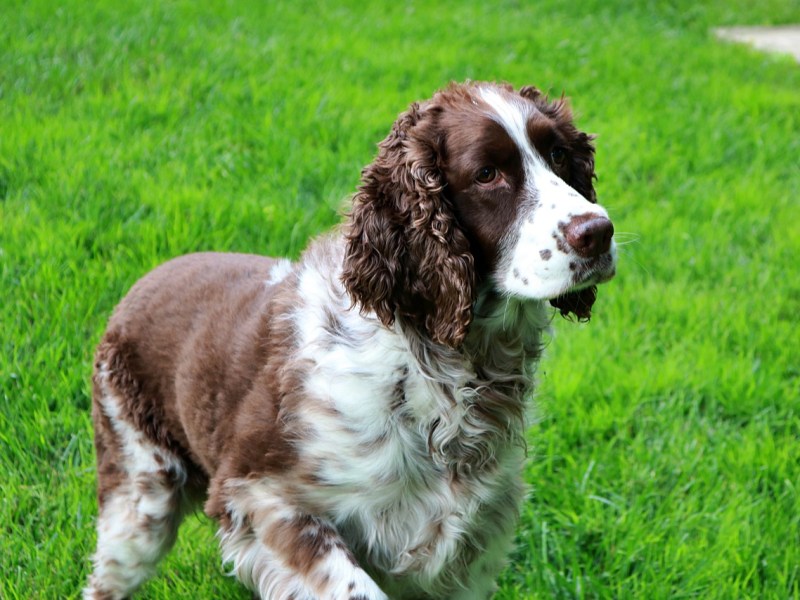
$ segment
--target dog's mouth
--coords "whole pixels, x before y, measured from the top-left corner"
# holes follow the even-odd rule
[[[573,287],[581,288],[592,285],[604,283],[612,279],[616,273],[616,265],[615,254],[610,251],[597,257],[589,259],[582,259],[578,262],[572,263],[570,266],[573,271]]]
[[[616,273],[616,265],[615,254],[611,251],[594,258],[581,260],[571,264],[572,276],[573,283],[568,290],[549,300],[550,304],[559,310],[563,317],[573,313],[580,320],[588,320],[591,315],[591,310],[597,296],[597,285],[604,283],[612,279]]]
[[[591,310],[597,296],[597,289],[595,285],[575,291],[566,293],[549,300],[550,304],[559,310],[562,316],[566,317],[573,313],[581,322],[589,319],[591,315]]]

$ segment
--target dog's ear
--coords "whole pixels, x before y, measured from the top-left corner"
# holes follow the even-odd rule
[[[592,203],[597,203],[597,199],[594,184],[596,179],[594,154],[595,156],[594,136],[577,130],[573,127],[575,135],[571,142],[571,162],[568,182],[571,187]]]
[[[442,148],[445,133],[440,130],[439,119],[442,109],[431,101],[421,106],[415,103],[397,119],[388,137],[379,144],[378,157],[362,171],[362,180],[346,225],[346,246],[342,280],[354,303],[359,305],[362,312],[373,310],[384,325],[391,326],[397,317],[423,331],[435,342],[457,348],[463,341],[472,318],[472,306],[475,297],[474,268],[468,241],[458,226],[450,203],[442,192],[445,182],[442,167]]]

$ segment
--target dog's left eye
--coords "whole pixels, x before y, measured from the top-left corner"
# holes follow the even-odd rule
[[[566,152],[564,148],[560,147],[555,147],[551,150],[550,157],[553,163],[557,166],[561,166],[564,162],[566,158]]]
[[[476,182],[484,184],[490,183],[495,180],[498,174],[497,169],[493,167],[489,166],[485,166],[478,171],[476,175]]]

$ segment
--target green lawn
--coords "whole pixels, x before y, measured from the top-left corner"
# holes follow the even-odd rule
[[[714,25],[800,22],[797,0],[648,0],[385,2],[201,2],[7,0],[0,11],[0,598],[76,598],[86,577],[95,534],[94,462],[89,414],[91,355],[114,303],[139,276],[168,257],[205,248],[297,256],[309,237],[330,227],[398,112],[451,80],[488,79],[530,84],[572,97],[580,127],[598,134],[598,196],[614,217],[622,252],[618,278],[602,288],[592,323],[583,326],[559,320],[540,373],[539,422],[531,431],[527,478],[532,486],[511,564],[501,577],[499,598],[800,598],[800,65],[713,40]],[[141,598],[248,598],[220,566],[212,524],[200,514],[188,520],[175,548]]]

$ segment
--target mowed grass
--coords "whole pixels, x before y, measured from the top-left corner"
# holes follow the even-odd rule
[[[452,80],[486,79],[528,84],[571,96],[582,128],[597,133],[598,194],[613,216],[621,245],[619,276],[601,289],[594,317],[587,326],[556,319],[537,394],[539,422],[531,429],[527,479],[532,487],[509,566],[500,578],[499,598],[787,598],[800,596],[800,218],[800,67],[792,61],[715,41],[709,29],[722,24],[800,22],[800,7],[791,0],[512,2],[270,3],[242,2],[12,2],[0,9],[0,598],[76,598],[88,574],[95,537],[94,462],[89,414],[91,355],[111,309],[132,283],[155,265],[177,254],[210,249],[297,256],[309,238],[331,226],[398,112]],[[176,547],[141,593],[142,598],[248,598],[220,566],[213,525],[201,514],[187,519]]]

